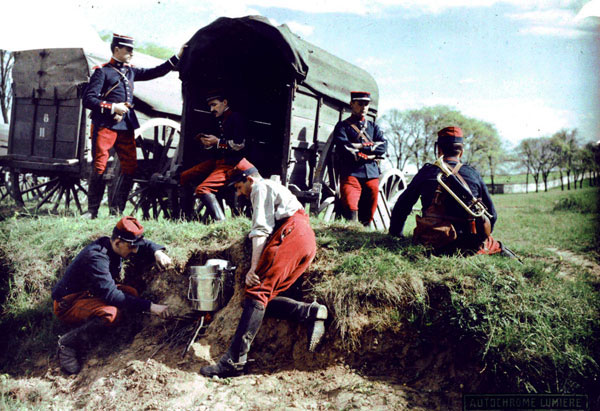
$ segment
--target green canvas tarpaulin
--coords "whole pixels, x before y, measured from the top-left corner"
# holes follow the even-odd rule
[[[279,75],[288,82],[295,81],[320,95],[328,97],[342,103],[348,103],[350,94],[352,90],[368,91],[372,93],[371,109],[376,110],[378,102],[378,90],[376,82],[369,73],[305,41],[290,31],[286,25],[275,27],[263,16],[249,16],[240,18],[220,18],[198,31],[188,42],[188,49],[184,55],[180,64],[180,75],[185,85],[186,81],[194,82],[196,78],[212,66],[223,64],[220,58],[227,57],[228,70],[235,65],[234,55],[238,55],[240,60],[254,58],[246,51],[258,48],[271,50],[269,61],[260,61],[256,64],[272,66],[276,65]]]

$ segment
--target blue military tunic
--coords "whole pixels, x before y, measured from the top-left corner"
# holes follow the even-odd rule
[[[389,233],[395,235],[401,235],[403,230],[406,219],[411,212],[413,207],[420,197],[423,210],[426,210],[432,203],[438,184],[436,177],[441,171],[437,166],[430,164],[425,164],[412,179],[405,191],[401,194],[396,203],[392,212]],[[486,186],[479,173],[473,168],[463,163],[458,173],[463,177],[474,197],[480,198],[492,216],[490,221],[493,226],[497,218],[497,214]],[[458,219],[463,219],[464,223],[453,223],[459,236],[469,232],[470,228],[467,221],[468,215],[464,209],[453,199],[449,199],[445,205],[448,216]],[[452,161],[447,162],[453,169],[457,163]]]
[[[147,81],[163,76],[175,68],[179,60],[177,56],[173,56],[167,61],[156,67],[148,69],[135,67],[118,61],[113,58],[109,62],[95,68],[83,95],[83,103],[86,108],[91,110],[91,118],[94,126],[108,128],[114,130],[133,130],[139,127],[138,119],[133,109],[129,110],[120,122],[113,120],[112,103],[121,103],[126,102],[132,104],[133,100],[134,81]],[[109,94],[105,95],[111,89]]]
[[[245,117],[241,114],[228,109],[221,116],[217,118],[217,128],[216,135],[219,139],[215,153],[215,159],[223,159],[226,165],[236,165],[245,155],[245,146],[247,130],[247,122]],[[212,147],[208,150],[216,148]]]
[[[361,149],[360,154],[382,156],[386,153],[387,144],[382,131],[374,122],[352,116],[342,121],[338,122],[334,130],[334,139],[335,149],[340,159],[340,172],[342,176],[350,176],[369,179],[378,178],[380,173],[378,165],[375,160],[369,160],[357,157],[353,153],[347,149],[351,147],[352,143],[364,143],[365,141],[351,125],[355,125],[367,135],[367,139],[374,143],[381,142],[382,144],[375,146],[369,146]]]
[[[136,311],[148,311],[151,305],[150,301],[125,293],[117,288],[115,281],[120,275],[123,259],[113,251],[109,237],[101,237],[84,248],[71,263],[67,268],[65,274],[52,289],[52,299],[58,302],[67,295],[84,291],[88,291],[95,297],[101,298],[109,304],[121,308],[126,308]],[[146,239],[138,248],[138,255],[148,260],[154,258],[154,252],[166,248]]]

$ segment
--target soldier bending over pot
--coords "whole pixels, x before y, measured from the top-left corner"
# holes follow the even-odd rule
[[[252,204],[252,228],[249,236],[252,241],[252,251],[251,264],[245,279],[246,288],[242,315],[232,341],[228,350],[215,365],[202,367],[200,373],[206,376],[233,376],[243,372],[251,344],[260,327],[267,309],[268,315],[308,323],[308,349],[313,352],[324,334],[324,321],[327,317],[327,307],[316,302],[309,304],[278,295],[291,287],[306,270],[314,258],[316,251],[315,235],[310,225],[309,218],[298,199],[285,187],[277,182],[263,179],[253,165],[243,158],[230,174],[230,184],[234,185],[238,194],[249,198]]]

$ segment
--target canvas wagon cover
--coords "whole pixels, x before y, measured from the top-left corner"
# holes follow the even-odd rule
[[[249,38],[256,39],[256,35],[264,42],[264,46],[277,49],[281,58],[279,62],[271,62],[282,64],[281,70],[287,73],[291,80],[295,80],[318,94],[326,96],[342,103],[349,103],[350,91],[357,90],[371,91],[372,95],[371,109],[376,110],[378,105],[378,87],[372,76],[364,70],[333,55],[305,41],[290,31],[286,25],[275,27],[263,16],[248,16],[240,18],[220,18],[199,30],[188,42],[188,49],[180,64],[180,73],[182,80],[193,78],[196,70],[195,59],[205,58],[207,53],[211,53],[215,46],[236,49],[244,46],[244,39]],[[249,32],[253,36],[246,36]]]
[[[94,67],[110,61],[110,51],[107,43],[105,53],[97,49],[93,51],[80,48],[53,48],[19,51],[15,52],[15,60],[12,73],[16,98],[37,98],[66,100],[77,98],[77,86],[88,81]],[[134,96],[153,110],[157,112],[180,116],[182,109],[181,84],[177,74],[172,72],[166,76],[149,81],[134,83]],[[139,53],[134,55],[133,65],[150,68],[163,63],[160,59]]]

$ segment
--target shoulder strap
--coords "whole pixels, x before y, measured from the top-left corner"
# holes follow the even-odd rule
[[[118,80],[104,93],[102,97],[105,98],[113,91],[117,88],[116,87],[120,84],[121,80],[123,80],[126,78],[124,74],[111,65],[109,65],[109,67],[116,71],[120,76]]]
[[[471,190],[470,188],[464,179],[458,172],[460,168],[461,168],[463,164],[459,162],[458,162],[454,168],[452,170],[452,174],[454,174],[458,179],[461,183],[471,195],[473,195]]]
[[[365,124],[363,128],[359,129],[354,123],[350,123],[351,127],[357,132],[358,136],[368,142],[372,142],[372,140],[368,134],[366,133],[366,129],[368,125],[368,120],[365,119]]]

